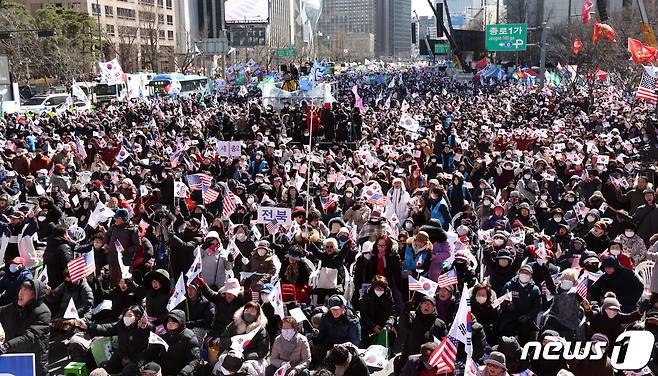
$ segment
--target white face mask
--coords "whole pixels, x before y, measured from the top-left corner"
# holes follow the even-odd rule
[[[635,235],[635,232],[631,230],[626,230],[624,233],[626,237],[631,238]]]
[[[9,271],[12,273],[14,273],[18,271],[19,269],[19,265],[15,264],[11,264],[9,267]]]
[[[294,329],[282,329],[281,333],[284,339],[288,341],[290,341],[295,335],[296,334]]]
[[[570,280],[562,280],[560,284],[561,289],[569,291],[573,286],[574,284],[574,282]]]
[[[267,254],[267,250],[261,248],[260,250],[259,248],[257,252],[260,257],[261,255],[261,257],[266,255]]]
[[[621,250],[617,248],[611,248],[610,251],[611,254],[616,256],[620,254],[621,252]]]
[[[560,216],[554,216],[553,218],[555,222],[560,222],[562,219],[562,217]]]
[[[596,219],[596,217],[592,216],[587,216],[587,221],[590,222],[590,223],[595,221]]]
[[[384,290],[380,290],[376,289],[375,291],[374,289],[374,292],[377,297],[381,297],[384,293],[385,292]]]
[[[264,293],[260,295],[262,303],[263,302],[268,302],[269,298],[269,294]]]
[[[135,321],[135,317],[133,316],[124,316],[123,318],[123,322],[126,327],[131,326]]]
[[[37,218],[39,222],[41,222],[45,221],[46,217],[44,216],[40,216]]]
[[[524,174],[524,178],[527,180],[529,180],[531,177],[531,175],[529,174]]]
[[[610,318],[615,318],[613,317],[617,316],[618,312],[617,310],[609,309],[605,309],[605,311],[606,315]]]
[[[531,278],[532,277],[526,274],[519,274],[519,281],[523,284],[527,284],[530,280]]]
[[[477,303],[482,304],[483,304],[487,301],[487,297],[485,296],[476,296],[476,299]]]
[[[504,244],[504,239],[502,239],[496,238],[498,239],[494,239],[494,243],[496,246],[500,246]]]
[[[245,241],[247,237],[246,234],[242,233],[240,233],[236,235],[236,239],[241,242],[244,242]]]

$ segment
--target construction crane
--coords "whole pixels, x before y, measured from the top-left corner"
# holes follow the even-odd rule
[[[649,22],[645,7],[644,0],[639,0],[637,1],[641,17],[641,21],[640,28],[644,35],[646,41],[648,45],[652,47],[656,47],[656,40],[654,32],[652,27]]]
[[[439,27],[443,30],[443,32],[446,36],[450,44],[454,59],[458,68],[466,70],[468,72],[470,72],[470,68],[465,62],[462,55],[461,51],[458,46],[452,35],[454,30],[452,26],[452,22],[450,16],[447,0],[443,0],[443,4],[445,8],[446,15],[448,20],[449,28],[446,27],[444,22],[439,22],[442,18],[442,14],[439,13],[434,5],[431,0],[427,0],[437,20],[437,32]]]

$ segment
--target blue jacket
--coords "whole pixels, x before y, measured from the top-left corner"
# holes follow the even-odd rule
[[[0,298],[0,306],[8,304],[13,302],[16,298],[21,285],[27,280],[32,280],[33,276],[27,268],[23,268],[16,273],[9,272],[8,267],[5,267],[6,272],[2,278],[0,278],[0,292],[2,295]]]
[[[350,310],[346,308],[345,313],[337,319],[333,317],[331,311],[324,314],[320,322],[318,336],[315,342],[319,344],[330,345],[340,344],[350,342],[357,347],[360,347],[361,337],[361,330],[359,320],[356,316],[352,314]]]

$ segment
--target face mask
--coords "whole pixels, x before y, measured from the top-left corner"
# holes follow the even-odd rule
[[[541,195],[540,198],[545,201],[548,200],[548,196],[546,195]]]
[[[487,301],[487,297],[483,296],[476,296],[476,299],[477,303],[482,304],[483,304]]]
[[[635,232],[631,230],[626,230],[625,232],[625,236],[629,238],[632,238],[635,234]]]
[[[363,256],[366,260],[370,260],[372,254],[370,253],[364,253]]]
[[[610,251],[611,254],[616,256],[620,254],[621,252],[622,251],[618,248],[611,248]]]
[[[135,322],[135,318],[134,316],[128,317],[129,316],[124,316],[123,318],[123,322],[125,326],[129,327],[130,326]]]
[[[560,216],[554,216],[553,218],[555,222],[560,222],[562,219],[562,217]]]
[[[531,278],[532,277],[526,274],[519,274],[519,281],[523,284],[525,284],[529,282]]]
[[[382,290],[375,290],[374,292],[377,297],[381,297],[384,293],[386,291]]]
[[[593,216],[587,216],[587,221],[590,222],[590,223],[595,221],[597,219]]]
[[[606,315],[611,319],[618,315],[618,311],[610,309],[605,309]]]
[[[409,223],[407,223],[405,224],[405,228],[407,231],[411,231],[413,228],[413,224]]]
[[[281,333],[284,339],[288,341],[290,341],[295,335],[296,334],[294,329],[282,329]]]
[[[267,250],[263,249],[259,249],[257,252],[260,257],[261,255],[261,257],[266,255],[267,254]]]
[[[236,235],[236,239],[241,242],[244,242],[245,241],[247,237],[246,234],[242,233]]]
[[[41,222],[45,221],[46,217],[44,216],[40,216],[37,218],[39,222]]]
[[[11,264],[9,267],[9,271],[12,273],[14,273],[18,271],[19,269],[19,265],[15,264]]]
[[[560,284],[561,289],[565,290],[569,290],[573,287],[574,283],[573,281],[569,280],[562,280]]]
[[[354,195],[353,194],[348,192],[349,193],[345,193],[345,197],[350,198]]]
[[[243,318],[247,323],[251,323],[255,321],[256,317],[256,315],[249,313],[243,313]]]
[[[575,201],[575,198],[571,197],[568,197],[566,200],[566,201],[571,203]]]
[[[484,200],[483,203],[484,206],[489,206],[491,205],[491,201],[489,200]]]
[[[494,243],[496,246],[500,246],[504,244],[504,239],[502,239],[496,238],[498,239],[494,239]]]
[[[524,179],[528,180],[532,177],[531,176],[530,174],[524,174]]]
[[[269,295],[265,293],[260,295],[262,303],[263,302],[267,302],[269,299]]]

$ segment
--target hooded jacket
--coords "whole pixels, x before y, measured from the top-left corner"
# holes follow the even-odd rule
[[[166,315],[166,306],[170,297],[171,282],[169,278],[169,274],[166,270],[158,269],[148,273],[145,277],[143,285],[145,286],[146,291],[145,295],[146,299],[146,312],[149,316],[154,317],[162,320],[165,313]],[[162,285],[159,290],[154,290],[150,284],[153,279],[157,280]]]
[[[200,350],[198,341],[193,331],[185,327],[186,325],[185,314],[182,310],[174,309],[166,317],[174,320],[180,324],[179,328],[173,331],[168,331],[162,335],[162,339],[170,346],[166,351],[163,346],[158,346],[161,350],[153,360],[162,366],[162,376],[188,376],[194,374],[200,364]]]
[[[140,361],[148,347],[149,340],[150,325],[143,329],[138,326],[137,317],[135,321],[131,326],[126,326],[122,319],[112,323],[100,324],[88,324],[87,333],[91,336],[105,336],[103,337],[117,336],[118,342],[118,346],[112,354],[112,357],[120,360],[126,357],[136,363]]]
[[[48,285],[53,288],[58,287],[63,281],[62,271],[66,268],[68,263],[73,257],[71,249],[67,241],[60,237],[51,236],[48,239],[46,247],[43,256],[44,263],[47,268],[53,272],[49,273],[49,280]]]
[[[51,320],[51,315],[50,311],[43,301],[45,294],[45,290],[42,284],[38,281],[28,280],[34,288],[35,295],[35,299],[29,303],[24,307],[20,307],[16,301],[8,305],[0,307],[0,323],[4,330],[7,353],[35,353],[36,375],[43,376],[47,375],[49,334],[49,324]]]
[[[257,360],[266,358],[270,350],[270,343],[268,334],[266,328],[268,321],[261,309],[257,318],[252,323],[248,323],[243,319],[244,306],[236,311],[233,316],[233,320],[226,328],[220,339],[220,345],[222,349],[230,349],[231,345],[231,339],[233,336],[247,334],[256,331],[256,333],[247,346],[243,348],[243,352],[245,361],[250,360]]]

